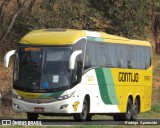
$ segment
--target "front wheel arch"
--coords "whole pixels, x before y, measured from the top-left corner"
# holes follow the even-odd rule
[[[117,121],[130,121],[131,120],[132,112],[132,105],[133,107],[132,99],[129,97],[127,100],[126,107],[126,111],[123,113],[118,113],[113,115],[114,120]]]
[[[82,109],[81,113],[74,114],[73,116],[75,121],[82,121],[91,120],[92,116],[93,115],[89,114],[90,110],[90,99],[89,95],[86,95],[84,98],[82,105]]]

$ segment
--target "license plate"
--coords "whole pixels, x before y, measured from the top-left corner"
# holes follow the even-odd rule
[[[44,108],[40,107],[35,107],[34,110],[36,112],[43,112],[44,110]]]

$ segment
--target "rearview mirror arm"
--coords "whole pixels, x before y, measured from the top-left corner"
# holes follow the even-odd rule
[[[5,56],[4,57],[4,65],[7,69],[8,67],[10,58],[14,53],[15,55],[16,50],[12,50],[8,52],[7,52]]]

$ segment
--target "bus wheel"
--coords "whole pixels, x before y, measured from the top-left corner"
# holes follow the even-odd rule
[[[73,115],[75,121],[81,121],[90,120],[91,118],[91,116],[89,116],[88,111],[89,111],[88,106],[88,104],[86,99],[85,97],[82,108],[82,112],[77,114]]]
[[[137,118],[137,117],[139,109],[139,105],[137,99],[135,99],[134,104],[132,108],[132,113],[131,118],[134,122]]]
[[[36,121],[37,120],[39,115],[37,114],[39,113],[27,113],[27,117],[29,121]]]
[[[132,103],[130,99],[128,99],[126,112],[124,113],[118,113],[113,116],[113,119],[116,121],[122,121],[126,120],[127,121],[131,120],[132,110]]]
[[[122,117],[123,117],[123,119],[128,121],[131,120],[132,110],[132,103],[130,99],[128,99],[127,105],[127,109],[125,113],[124,113]]]

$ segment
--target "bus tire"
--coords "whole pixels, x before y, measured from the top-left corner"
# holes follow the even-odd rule
[[[87,120],[91,120],[91,117],[93,116],[89,115],[89,111],[88,107],[89,109],[88,104],[86,98],[85,98],[83,102],[82,111],[81,113],[75,114],[73,116],[75,121],[81,121],[82,122]]]
[[[27,117],[29,121],[37,121],[39,114],[37,113],[27,113]]]
[[[122,115],[123,120],[124,120],[128,121],[131,120],[132,110],[132,108],[133,106],[131,101],[129,97],[127,104],[126,112],[122,114],[124,115]]]
[[[139,110],[139,104],[137,100],[138,99],[135,99],[134,104],[132,108],[132,111],[131,120],[135,121],[137,118],[137,117]]]
[[[113,119],[116,121],[127,121],[131,120],[132,112],[132,103],[130,99],[130,97],[127,102],[127,106],[126,111],[125,113],[120,113],[113,115]]]

